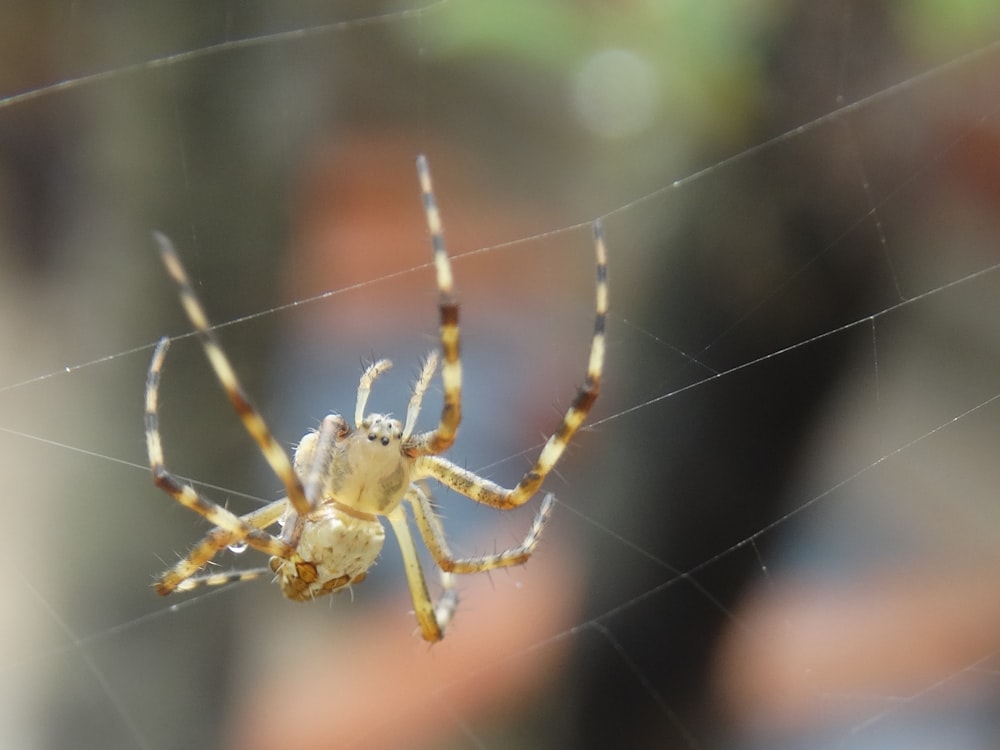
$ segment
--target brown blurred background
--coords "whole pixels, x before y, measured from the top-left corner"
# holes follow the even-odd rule
[[[7,542],[0,655],[0,742],[4,747],[781,748],[997,747],[999,628],[995,437],[998,358],[999,13],[987,2],[608,3],[536,2],[143,4],[9,3],[0,9],[0,429]],[[221,335],[246,385],[283,443],[291,445],[330,410],[350,413],[363,358],[391,356],[397,367],[376,385],[371,408],[402,412],[419,357],[435,345],[435,295],[414,167],[418,152],[430,158],[462,303],[466,418],[451,458],[506,484],[516,481],[582,380],[593,312],[591,220],[607,216],[612,300],[606,386],[591,421],[547,485],[561,500],[542,546],[526,568],[460,582],[463,601],[445,641],[429,650],[417,637],[394,545],[356,592],[303,608],[261,582],[170,600],[157,599],[148,584],[206,531],[202,521],[153,488],[144,465],[141,393],[153,341],[188,331],[172,287],[153,253],[152,228],[175,239]],[[191,338],[173,346],[163,376],[163,430],[168,464],[240,513],[276,497],[278,488],[232,414]],[[504,515],[436,491],[454,549],[471,554],[520,540],[535,508]],[[253,553],[220,561],[240,568],[260,565]],[[425,422],[441,402],[437,390],[428,397]]]

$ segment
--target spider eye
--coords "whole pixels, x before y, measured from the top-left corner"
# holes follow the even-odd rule
[[[368,435],[368,439],[369,441],[373,441],[377,438],[376,437],[375,433],[369,433]]]
[[[381,443],[385,446],[386,446],[388,445],[390,441],[389,437],[385,436],[381,439]]]

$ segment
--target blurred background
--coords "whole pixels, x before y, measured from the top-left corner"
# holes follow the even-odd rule
[[[1000,742],[1000,511],[995,441],[1000,391],[1000,11],[984,0],[753,2],[328,2],[153,3],[9,2],[0,6],[0,428],[7,572],[0,585],[0,746],[14,748],[858,748],[996,748]],[[280,487],[228,408],[154,252],[152,229],[172,236],[241,378],[281,442],[291,447],[329,411],[351,415],[363,360],[390,356],[397,366],[374,386],[370,409],[403,413],[420,357],[436,345],[436,295],[414,164],[418,152],[429,156],[462,306],[465,418],[451,459],[509,486],[527,469],[583,379],[593,320],[592,220],[606,217],[612,302],[605,387],[585,429],[546,484],[560,499],[541,545],[527,567],[460,580],[462,603],[442,644],[420,642],[393,541],[362,586],[308,606],[288,602],[265,580],[160,600],[150,583],[208,530],[203,521],[151,486],[141,421],[145,373],[155,340],[178,336],[163,373],[161,422],[168,466],[240,514],[278,497]],[[521,540],[537,506],[501,514],[434,488],[454,551],[468,556]],[[253,552],[219,555],[221,568],[254,568],[267,561]],[[432,425],[441,401],[434,384],[421,424]]]

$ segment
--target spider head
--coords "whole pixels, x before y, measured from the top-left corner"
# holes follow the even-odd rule
[[[358,433],[371,445],[372,449],[376,451],[380,448],[388,448],[394,443],[399,447],[403,434],[403,427],[401,422],[391,418],[387,415],[377,414],[370,414],[364,418],[358,429]]]
[[[403,426],[399,421],[382,414],[369,414],[361,422],[358,428],[339,443],[331,464],[328,488],[333,498],[343,505],[364,513],[382,515],[391,512],[401,501],[408,486],[412,460],[403,453]]]

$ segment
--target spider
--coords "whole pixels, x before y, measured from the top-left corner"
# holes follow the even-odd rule
[[[429,642],[440,641],[459,603],[453,574],[470,574],[524,563],[533,553],[555,502],[551,492],[545,494],[523,543],[498,553],[471,558],[456,558],[449,549],[439,517],[429,498],[425,480],[432,479],[481,504],[507,510],[523,505],[535,495],[598,397],[604,359],[607,300],[606,255],[600,220],[593,227],[597,267],[596,316],[585,382],[535,462],[514,488],[508,489],[459,466],[440,455],[453,444],[461,416],[461,370],[457,305],[450,266],[426,158],[419,156],[417,168],[431,240],[439,295],[441,354],[433,350],[423,364],[402,423],[386,414],[364,413],[373,382],[392,366],[385,358],[369,365],[360,377],[353,426],[340,414],[331,414],[300,441],[291,460],[248,399],[210,323],[171,242],[162,233],[154,233],[165,267],[178,286],[180,299],[218,379],[238,416],[284,487],[285,496],[241,517],[209,500],[166,468],[158,423],[159,381],[170,339],[164,336],[157,344],[148,370],[145,399],[147,453],[154,483],[181,504],[206,518],[215,527],[182,559],[163,573],[154,586],[161,595],[257,576],[260,571],[197,575],[222,549],[248,546],[270,555],[269,567],[287,598],[305,602],[363,581],[382,548],[385,532],[380,517],[388,519],[401,550],[406,575],[422,637]],[[444,405],[437,428],[424,432],[414,431],[423,398],[441,360]],[[441,573],[442,593],[435,604],[430,596],[404,507],[409,505],[420,535]],[[265,529],[280,523],[274,534]]]

